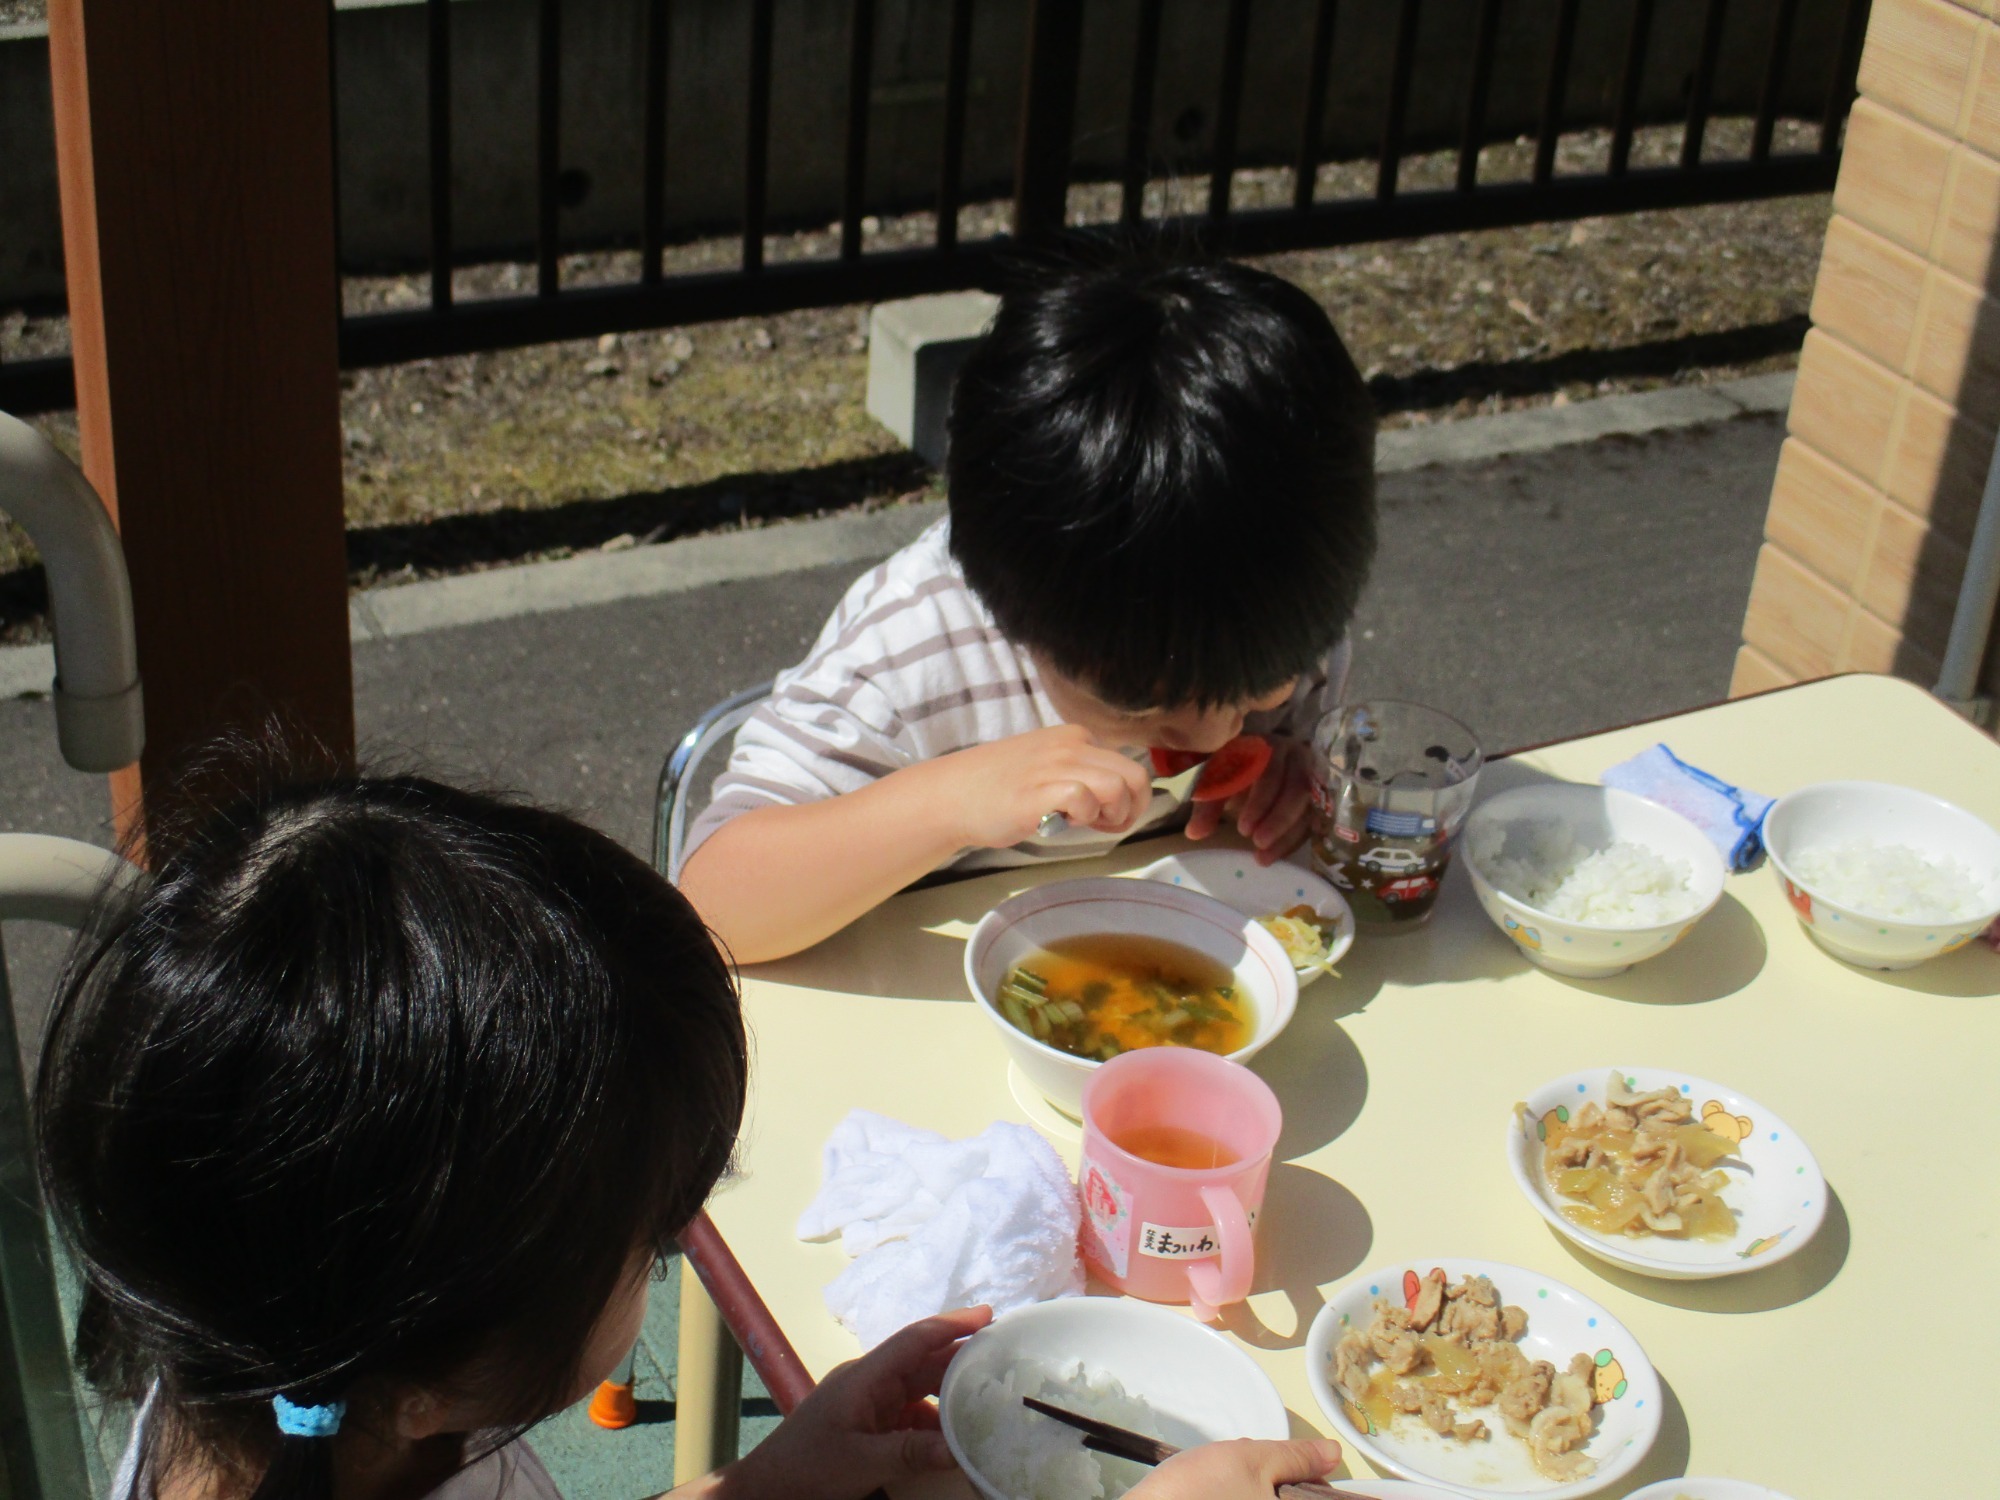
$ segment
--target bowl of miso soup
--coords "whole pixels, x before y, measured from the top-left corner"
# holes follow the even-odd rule
[[[1098,877],[1054,882],[1015,895],[986,913],[966,946],[967,984],[994,1026],[1014,1063],[1058,1110],[1077,1117],[1083,1087],[1095,1066],[1122,1052],[1160,1045],[1191,1046],[1246,1062],[1290,1023],[1297,1001],[1297,972],[1282,948],[1255,919],[1201,893],[1148,881]]]

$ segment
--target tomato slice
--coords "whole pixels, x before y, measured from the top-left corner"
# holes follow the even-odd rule
[[[1248,789],[1263,774],[1273,755],[1273,747],[1265,737],[1245,734],[1232,740],[1210,756],[1190,795],[1194,802],[1224,801]]]
[[[1203,753],[1153,746],[1148,750],[1155,776],[1170,777],[1179,775],[1208,759]]]

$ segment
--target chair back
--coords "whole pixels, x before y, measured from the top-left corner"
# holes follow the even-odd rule
[[[696,784],[699,766],[717,746],[728,740],[770,694],[773,683],[767,681],[729,696],[705,711],[671,751],[662,768],[655,803],[653,856],[655,867],[672,881],[678,879],[690,797]]]

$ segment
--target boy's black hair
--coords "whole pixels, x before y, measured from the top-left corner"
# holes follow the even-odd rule
[[[947,466],[952,553],[1004,634],[1113,705],[1130,709],[1243,702],[1312,669],[1348,627],[1375,548],[1374,409],[1363,381],[1325,313],[1304,291],[1277,277],[1233,262],[1193,262],[1116,248],[1073,250],[1063,264],[1042,267],[1004,295],[994,324],[963,365],[951,404]]]
[[[524,1427],[569,1395],[590,1331],[641,1253],[667,1250],[729,1164],[745,1098],[746,1043],[731,975],[695,912],[668,883],[613,841],[562,816],[413,777],[334,776],[242,792],[184,838],[153,835],[154,879],[79,947],[52,1014],[38,1080],[39,1169],[47,1200],[84,1283],[77,1355],[105,1393],[133,1400],[155,1390],[141,1469],[154,1479],[196,1450],[260,1479],[257,1497],[332,1495],[330,1444],[277,1435],[270,1397],[322,1405],[377,1377],[439,1387],[475,1368],[481,1391]]]

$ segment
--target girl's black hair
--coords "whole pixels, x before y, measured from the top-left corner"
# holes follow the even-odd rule
[[[156,1391],[143,1472],[158,1473],[195,1448],[262,1475],[256,1497],[331,1495],[330,1444],[276,1433],[271,1396],[318,1406],[378,1377],[444,1389],[476,1370],[483,1399],[523,1427],[570,1395],[589,1332],[642,1251],[665,1251],[729,1165],[745,1099],[746,1043],[731,974],[693,909],[667,882],[613,841],[563,816],[415,777],[340,775],[240,792],[183,837],[151,832],[154,879],[78,948],[51,1015],[38,1084],[39,1168],[48,1203],[84,1282],[77,1357],[100,1391],[129,1400]]]
[[[947,462],[952,552],[1003,633],[1116,706],[1135,709],[1244,702],[1312,669],[1348,628],[1375,550],[1374,409],[1366,387],[1323,309],[1296,285],[1241,264],[1180,258],[1122,241],[1075,240],[1022,274],[960,372],[951,405]]]

